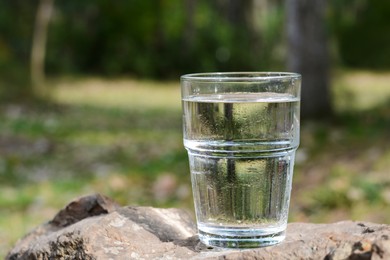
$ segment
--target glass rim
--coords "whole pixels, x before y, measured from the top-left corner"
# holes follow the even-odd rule
[[[181,80],[198,81],[224,82],[235,82],[239,81],[246,82],[270,80],[293,79],[301,79],[301,74],[293,72],[251,72],[216,72],[196,73],[186,74],[181,76]]]

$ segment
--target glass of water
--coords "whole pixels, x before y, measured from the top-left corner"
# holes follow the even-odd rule
[[[299,143],[300,94],[301,76],[295,73],[259,72],[233,72],[231,73],[205,73],[182,75],[181,80],[183,119],[184,145],[188,152],[194,201],[199,237],[202,242],[211,246],[230,248],[246,248],[267,246],[279,243],[284,239],[287,222],[295,153]]]

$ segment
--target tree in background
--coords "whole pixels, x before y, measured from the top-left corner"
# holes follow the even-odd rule
[[[50,77],[65,75],[129,76],[160,79],[176,79],[182,74],[192,72],[254,70],[286,70],[285,61],[288,57],[288,70],[301,72],[304,76],[302,95],[302,117],[315,117],[331,114],[329,87],[329,55],[325,23],[330,21],[335,43],[339,49],[340,63],[346,66],[388,68],[390,48],[389,27],[390,2],[379,0],[332,0],[330,9],[326,10],[326,0],[287,0],[286,5],[280,0],[184,0],[161,0],[155,1],[133,0],[82,0],[56,1],[56,8],[50,23],[50,32],[47,36],[47,44],[45,48],[48,19],[38,11],[38,6],[50,6],[53,0],[14,0],[0,2],[0,96],[4,99],[28,97],[41,91],[31,86],[40,86],[45,72]],[[361,40],[361,35],[366,35],[370,40]],[[284,33],[284,22],[286,22],[287,38]],[[325,11],[329,11],[330,16],[325,17]]]
[[[50,19],[52,14],[53,6],[53,0],[40,0],[37,11],[34,30],[32,44],[30,67],[31,71],[31,81],[34,94],[40,97],[44,97],[48,95],[48,88],[45,87],[45,64],[46,42],[48,31],[48,27]]]
[[[288,41],[287,56],[287,66],[290,71],[298,72],[302,74],[303,79],[302,86],[302,98],[301,107],[302,118],[316,118],[332,115],[330,92],[329,69],[329,55],[327,34],[325,24],[326,0],[286,0],[287,24],[287,37]]]

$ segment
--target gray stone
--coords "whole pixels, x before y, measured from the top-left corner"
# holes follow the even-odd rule
[[[240,250],[228,250],[208,247],[200,243],[196,235],[195,225],[189,214],[182,210],[176,209],[163,209],[148,207],[120,207],[114,202],[108,198],[98,194],[77,199],[69,204],[63,209],[50,221],[40,226],[20,240],[8,254],[6,259],[326,259],[330,260],[347,259],[390,259],[390,226],[371,223],[347,221],[329,224],[292,223],[288,225],[286,240],[278,245],[264,248]]]

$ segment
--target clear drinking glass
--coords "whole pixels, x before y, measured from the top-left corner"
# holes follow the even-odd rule
[[[181,80],[183,119],[184,145],[188,152],[199,239],[207,245],[230,248],[241,248],[260,247],[276,244],[284,240],[287,223],[295,152],[299,144],[300,86],[302,77],[296,73],[262,72],[234,72],[230,73],[205,73],[182,75]]]

